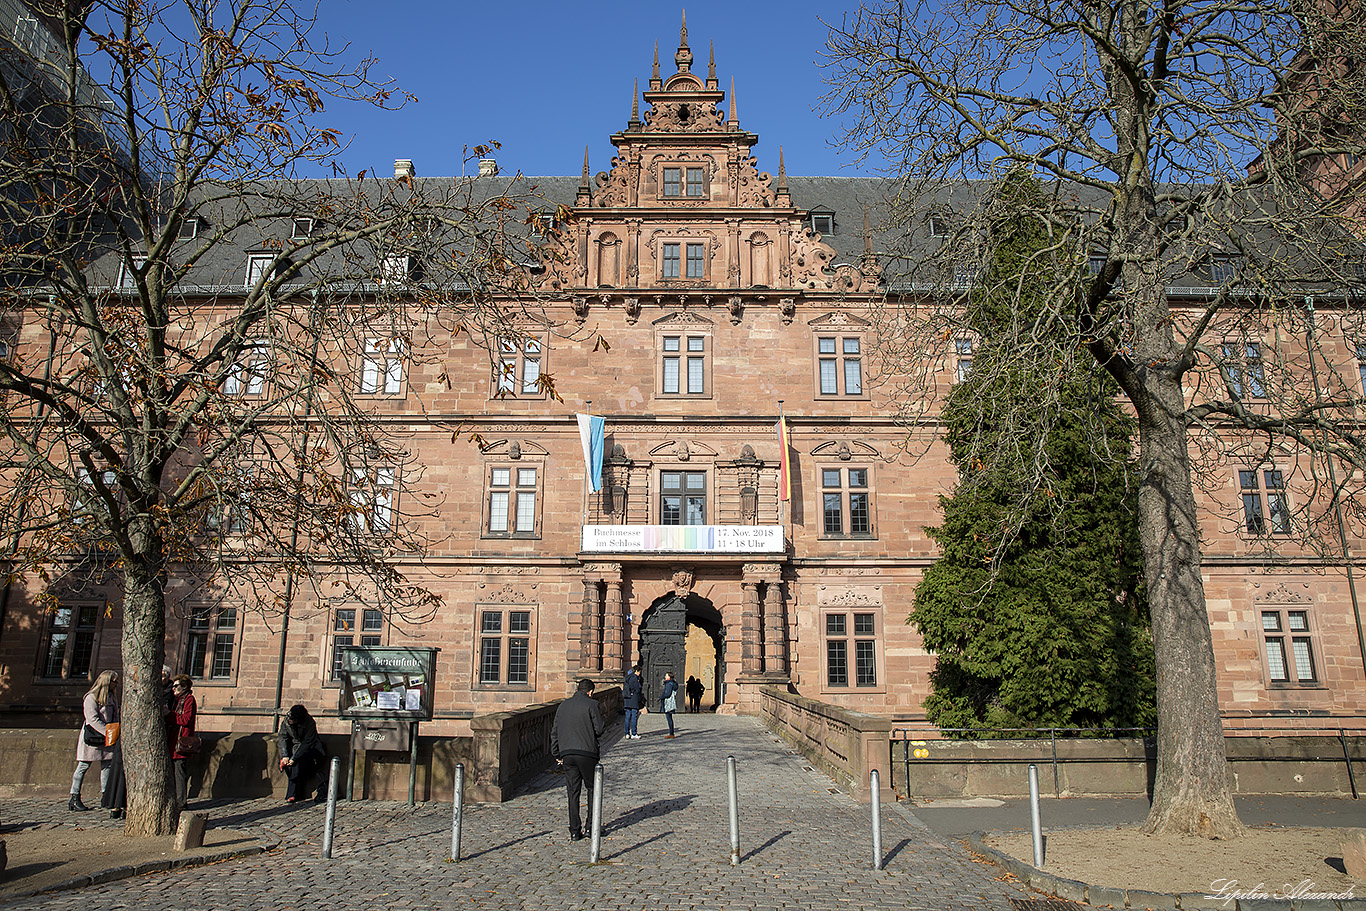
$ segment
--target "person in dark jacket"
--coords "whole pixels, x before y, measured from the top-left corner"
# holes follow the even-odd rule
[[[690,713],[699,713],[702,695],[706,689],[700,680],[691,675],[685,685],[685,690],[688,700],[689,709]]]
[[[599,739],[605,730],[605,722],[597,702],[593,697],[594,683],[584,678],[578,682],[576,693],[561,703],[556,712],[551,731],[551,756],[564,767],[567,792],[570,838],[576,841],[584,837],[580,808],[581,791],[586,789],[590,807],[592,807],[594,772],[600,756]]]
[[[664,739],[671,739],[675,738],[674,713],[677,708],[677,694],[679,687],[671,671],[666,673],[661,692],[661,709],[667,721],[669,732]]]
[[[640,674],[640,666],[636,664],[629,669],[624,682],[622,695],[625,714],[625,739],[640,739],[637,729],[643,698],[643,686]]]
[[[278,737],[281,770],[285,772],[289,781],[286,796],[286,802],[294,803],[307,794],[310,777],[321,768],[325,758],[325,750],[318,735],[316,723],[303,705],[295,704],[281,722]],[[319,788],[316,800],[321,801],[326,799],[326,781]]]

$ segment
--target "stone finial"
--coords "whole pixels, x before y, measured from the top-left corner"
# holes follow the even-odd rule
[[[634,127],[640,125],[639,110],[639,100],[638,79],[633,80],[633,92],[631,113],[629,124]]]
[[[659,61],[658,41],[655,41],[654,56],[650,86],[651,90],[657,91],[661,88],[662,84]]]
[[[586,144],[583,166],[580,183],[577,190],[576,199],[576,205],[584,205],[588,203],[591,197],[590,171],[589,168],[589,148]]]
[[[715,65],[714,40],[710,42],[709,51],[709,59],[707,85],[708,90],[717,88],[717,81]]]
[[[880,271],[880,267],[877,255],[874,253],[870,224],[869,211],[865,206],[864,217],[864,250],[860,266],[866,281],[876,281]]]
[[[679,73],[689,73],[693,57],[692,53],[687,43],[686,10],[684,10],[680,32],[680,43],[675,56],[675,60]]]
[[[779,154],[779,169],[777,191],[782,192],[787,190],[784,156],[782,147],[780,145]]]
[[[728,126],[738,126],[738,122],[734,80],[732,76],[729,98],[729,113]]]

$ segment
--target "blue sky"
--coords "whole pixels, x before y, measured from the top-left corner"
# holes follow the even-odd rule
[[[693,70],[705,75],[709,43],[715,41],[717,76],[724,91],[734,76],[741,127],[761,137],[755,149],[761,170],[776,171],[781,144],[789,175],[857,175],[875,174],[871,165],[855,167],[851,156],[832,148],[838,125],[816,111],[825,89],[820,59],[828,28],[821,21],[840,23],[846,3],[695,0],[686,3],[523,0],[514,3],[423,0],[380,4],[370,0],[322,0],[319,25],[332,41],[350,41],[353,58],[369,51],[380,60],[375,73],[388,76],[420,100],[398,112],[382,112],[333,101],[319,121],[354,137],[340,159],[352,175],[365,167],[390,172],[394,158],[413,158],[419,176],[459,175],[463,148],[497,139],[503,146],[496,156],[504,173],[519,170],[526,175],[578,175],[587,145],[593,173],[610,168],[610,134],[624,129],[629,116],[633,78],[646,88],[656,39],[664,78],[673,73],[682,10],[686,6]]]

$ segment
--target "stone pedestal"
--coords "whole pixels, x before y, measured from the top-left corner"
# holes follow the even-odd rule
[[[1344,867],[1347,875],[1357,880],[1366,881],[1366,829],[1355,829],[1343,835],[1342,850]]]
[[[202,847],[209,814],[202,812],[182,812],[180,816],[174,839],[173,847],[175,851],[181,852],[192,849]]]

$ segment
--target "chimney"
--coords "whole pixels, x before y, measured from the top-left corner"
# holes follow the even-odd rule
[[[487,158],[479,159],[479,176],[484,177],[496,176],[498,173],[498,165],[496,159]]]
[[[412,159],[396,159],[394,165],[394,177],[398,179],[415,177],[415,170]]]

